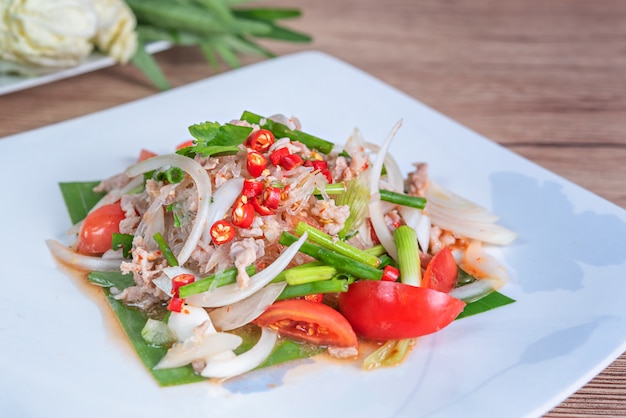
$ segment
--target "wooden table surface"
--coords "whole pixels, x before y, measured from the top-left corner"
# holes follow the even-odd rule
[[[314,36],[312,44],[264,43],[280,55],[307,49],[324,51],[366,71],[489,138],[624,208],[626,201],[626,0],[343,0],[309,1],[272,0],[257,4],[300,7],[305,15],[289,25]],[[155,90],[133,66],[116,66],[106,69],[0,97],[0,137],[44,126],[155,94]],[[553,417],[626,416],[626,358],[624,354],[598,376],[545,416]],[[157,58],[173,85],[177,86],[215,75],[196,48],[177,47],[158,54]],[[259,60],[253,57],[244,57],[244,66]]]

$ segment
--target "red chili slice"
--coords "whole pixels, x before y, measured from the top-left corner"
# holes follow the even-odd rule
[[[234,238],[235,234],[234,226],[229,222],[225,220],[219,220],[212,225],[209,232],[213,241],[216,245],[221,245],[226,243],[230,241]]]
[[[283,157],[280,161],[280,166],[286,170],[291,170],[303,164],[303,159],[297,154],[290,154],[288,155]]]
[[[243,195],[250,198],[261,195],[263,192],[263,184],[259,181],[248,179],[244,179],[242,194]]]
[[[271,146],[275,140],[274,134],[270,131],[265,129],[261,129],[251,133],[248,137],[246,141],[246,145],[247,147],[259,152],[266,152]]]
[[[281,199],[281,189],[277,187],[269,186],[264,189],[263,195],[263,202],[265,206],[271,209],[277,209],[280,203]]]
[[[184,273],[176,276],[171,280],[172,288],[171,292],[174,297],[179,297],[179,289],[180,287],[194,282],[195,278],[193,274]]]
[[[253,205],[248,202],[248,198],[244,195],[237,199],[237,200],[233,206],[233,209],[231,213],[231,220],[234,225],[241,228],[249,228],[252,224],[254,220],[254,209]]]
[[[172,297],[169,302],[167,308],[169,310],[173,312],[180,312],[182,311],[182,307],[184,304],[184,299],[182,298],[176,297]]]
[[[272,152],[269,156],[269,158],[273,165],[277,166],[280,165],[281,160],[286,156],[290,155],[290,151],[287,147],[283,147]]]
[[[247,155],[247,159],[246,164],[248,172],[254,177],[260,176],[267,167],[267,159],[264,155],[259,152],[255,151],[249,151]]]
[[[396,282],[399,279],[400,275],[400,271],[396,268],[390,265],[388,265],[383,268],[383,274],[380,280]]]
[[[259,197],[254,197],[251,201],[252,204],[255,210],[259,215],[264,216],[272,215],[274,212],[274,210],[266,206],[260,201]]]

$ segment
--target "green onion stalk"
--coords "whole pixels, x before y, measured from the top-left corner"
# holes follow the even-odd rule
[[[215,0],[196,0],[190,1],[168,0],[125,0],[137,19],[137,30],[139,45],[131,61],[158,89],[165,90],[171,88],[170,84],[153,56],[147,52],[147,45],[154,42],[165,42],[172,45],[195,46],[199,48],[208,63],[214,70],[218,69],[221,61],[230,67],[236,68],[241,66],[240,55],[254,55],[270,59],[276,55],[257,42],[263,39],[269,39],[280,42],[307,43],[313,40],[309,35],[290,29],[283,25],[283,21],[300,17],[301,11],[295,8],[257,7],[245,8],[238,4],[247,1]]]

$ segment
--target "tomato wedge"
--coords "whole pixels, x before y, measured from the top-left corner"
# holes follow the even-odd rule
[[[363,280],[354,283],[349,286],[348,292],[341,293],[339,299],[339,310],[347,319],[358,334],[365,338],[376,340],[391,340],[413,338],[433,333],[449,325],[465,307],[465,303],[442,292],[422,287],[418,287],[390,281],[379,281]]]
[[[292,299],[275,302],[253,322],[260,326],[270,327],[280,334],[301,341],[319,345],[337,347],[355,347],[359,344],[357,337],[349,322],[337,311],[325,304],[301,299]]]
[[[157,153],[150,151],[146,149],[141,149],[138,157],[137,162],[140,162],[148,159],[158,155]]]
[[[125,218],[125,214],[121,208],[119,203],[104,205],[90,213],[84,220],[79,233],[77,249],[79,253],[86,254],[101,254],[112,248],[112,239],[113,233],[119,233],[119,223]]]
[[[456,285],[458,273],[458,268],[451,250],[447,246],[434,255],[427,266],[422,279],[422,286],[446,293],[450,292]]]

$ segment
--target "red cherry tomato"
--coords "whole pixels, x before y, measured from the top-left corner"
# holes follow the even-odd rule
[[[254,321],[257,325],[274,329],[280,334],[294,339],[319,345],[338,347],[356,347],[358,343],[357,336],[347,320],[338,312],[327,305],[302,299],[292,299],[276,302],[272,305]]]
[[[243,195],[250,198],[261,195],[263,192],[263,184],[259,181],[248,179],[244,179],[242,194]]]
[[[234,238],[235,234],[234,226],[229,222],[225,220],[219,220],[212,225],[209,231],[213,242],[217,245],[221,245],[226,243],[230,241]]]
[[[276,150],[272,152],[269,156],[269,158],[272,164],[278,167],[283,157],[290,155],[290,151],[287,147],[283,147]]]
[[[364,338],[376,340],[392,340],[413,338],[433,333],[449,325],[465,307],[465,303],[442,292],[422,287],[417,287],[396,282],[363,280],[354,283],[349,286],[348,292],[341,293],[339,297],[339,310],[348,320],[356,332]]]
[[[248,202],[247,196],[242,196],[234,203],[231,215],[231,220],[234,225],[241,228],[249,228],[252,224],[254,220],[255,214],[255,210],[252,204]]]
[[[251,133],[246,140],[246,146],[251,149],[255,151],[262,152],[266,152],[271,146],[275,140],[274,134],[270,131],[265,129],[260,129]]]
[[[450,292],[456,285],[458,273],[458,268],[450,248],[446,247],[433,256],[427,266],[422,279],[422,286],[440,291],[446,293]]]
[[[281,194],[282,192],[280,188],[271,186],[265,188],[263,195],[263,202],[265,206],[271,209],[277,209],[280,203],[281,199]]]
[[[303,164],[303,159],[297,154],[290,154],[288,155],[283,157],[280,161],[280,166],[286,170],[291,170]]]
[[[266,157],[262,154],[256,151],[249,151],[247,155],[246,167],[251,176],[256,177],[260,176],[267,167],[267,161]]]
[[[251,202],[255,210],[259,215],[264,216],[272,215],[274,212],[274,210],[264,205],[259,198],[260,197],[255,197],[251,199]]]
[[[83,254],[101,254],[112,248],[112,239],[113,233],[119,233],[119,223],[126,217],[119,203],[114,204],[104,205],[90,213],[84,220],[79,233],[77,251]]]
[[[137,162],[140,162],[148,159],[158,155],[158,154],[155,153],[151,151],[145,149],[141,149],[140,153],[138,157]]]

